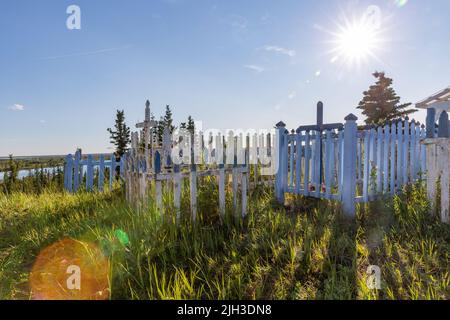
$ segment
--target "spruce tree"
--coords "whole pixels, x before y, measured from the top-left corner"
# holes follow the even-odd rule
[[[110,142],[115,145],[116,149],[115,153],[117,158],[122,157],[125,152],[127,151],[129,143],[131,142],[130,135],[130,128],[126,125],[124,111],[122,110],[117,110],[115,124],[115,130],[108,128],[107,130],[110,134]]]
[[[368,124],[372,124],[381,125],[388,121],[398,118],[402,118],[409,114],[416,112],[416,109],[407,109],[412,103],[408,103],[400,104],[400,98],[392,87],[393,79],[386,77],[384,72],[376,72],[372,74],[377,80],[375,84],[369,87],[369,90],[365,91],[363,99],[359,103],[357,108],[363,110],[362,113],[367,117],[365,121]]]
[[[9,155],[8,164],[8,168],[4,175],[4,184],[8,193],[12,193],[16,188],[16,186],[18,179],[18,165],[17,161],[13,159],[13,155],[11,154]]]
[[[158,144],[161,145],[162,143],[162,139],[165,126],[164,118],[162,117],[160,117],[160,119],[157,124],[156,131],[157,138],[158,140]]]
[[[195,127],[194,120],[189,114],[188,118],[187,125],[186,127],[188,131],[189,130],[190,133],[193,134],[195,133]]]
[[[164,117],[163,122],[164,120],[164,125],[165,127],[169,127],[170,131],[171,134],[175,128],[175,126],[173,126],[173,123],[172,112],[169,105],[166,105],[166,108]]]

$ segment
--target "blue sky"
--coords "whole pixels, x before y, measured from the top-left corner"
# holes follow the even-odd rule
[[[150,99],[153,111],[158,118],[167,103],[173,107],[175,122],[184,121],[189,114],[209,128],[270,128],[281,119],[290,127],[314,123],[316,101],[323,100],[325,107],[325,122],[341,122],[350,111],[363,119],[355,108],[367,88],[374,80],[371,74],[375,70],[384,71],[394,79],[394,87],[404,102],[415,102],[449,85],[450,66],[448,32],[450,28],[450,0],[395,0],[348,1],[326,0],[307,1],[287,0],[145,0],[117,1],[95,0],[44,0],[40,1],[2,0],[0,9],[0,157],[11,153],[18,155],[63,154],[72,152],[80,146],[85,153],[110,151],[107,128],[113,125],[116,108],[124,109],[130,127],[143,118],[145,100]],[[351,19],[360,17],[370,5],[377,5],[382,14],[383,43],[375,52],[377,59],[369,58],[358,66],[344,64],[341,60],[331,63],[332,37],[344,15]],[[67,30],[66,25],[66,9],[71,3],[81,7],[81,30]],[[413,116],[423,122],[424,111]]]

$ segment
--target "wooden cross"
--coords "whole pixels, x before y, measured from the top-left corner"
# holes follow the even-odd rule
[[[150,140],[149,142],[151,129],[157,126],[157,122],[151,120],[150,104],[149,100],[146,101],[145,116],[145,120],[142,122],[136,124],[136,128],[141,129],[143,129],[144,143],[144,152],[147,165],[148,167],[150,164],[149,150]],[[150,149],[153,149],[152,145]]]
[[[318,144],[320,157],[319,180],[322,184],[323,178],[323,161],[322,157],[323,153],[322,146],[322,133],[324,130],[341,129],[344,127],[342,123],[337,123],[323,124],[323,104],[320,100],[317,104],[317,118],[315,125],[307,125],[298,127],[296,131],[298,134],[302,131],[316,131],[319,136],[319,146]]]
[[[136,128],[144,128],[142,129],[147,130],[150,128],[158,126],[156,121],[151,121],[150,104],[150,103],[147,99],[146,103],[145,114],[145,120],[142,122],[136,124]]]

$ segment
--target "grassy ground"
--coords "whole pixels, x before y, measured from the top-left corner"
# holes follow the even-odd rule
[[[205,186],[200,193],[199,206],[199,219],[194,226],[186,218],[178,228],[174,226],[172,214],[168,214],[164,220],[154,209],[136,213],[125,204],[120,189],[113,193],[68,195],[64,193],[46,193],[39,195],[14,194],[9,196],[0,195],[0,299],[30,299],[29,273],[39,251],[66,237],[96,243],[110,262],[111,299],[357,299],[447,299],[449,295],[449,261],[450,227],[442,224],[428,214],[428,205],[421,187],[410,187],[403,196],[359,208],[356,222],[343,219],[339,207],[334,203],[301,198],[288,198],[289,206],[283,207],[275,205],[270,190],[258,189],[251,196],[249,203],[249,215],[243,222],[228,216],[221,224],[216,207],[216,190]],[[369,290],[366,284],[367,265],[377,265],[381,268],[382,290]],[[118,241],[126,234],[127,241]]]

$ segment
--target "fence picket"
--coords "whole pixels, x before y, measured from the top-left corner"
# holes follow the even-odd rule
[[[195,164],[191,164],[190,179],[190,205],[191,209],[192,219],[195,223],[197,215],[197,168]]]
[[[73,179],[74,180],[73,187],[73,191],[76,192],[77,192],[80,184],[80,173],[79,175],[80,170],[81,152],[80,150],[77,150],[75,154],[74,166],[74,170]]]
[[[445,223],[449,223],[449,213],[450,209],[449,204],[450,200],[449,193],[450,165],[450,145],[449,139],[442,139],[438,148],[438,152],[437,157],[439,160],[439,170],[441,174],[440,178],[441,186],[440,184],[441,196],[440,194],[441,202],[441,209],[440,207],[441,215],[441,221]],[[444,133],[447,131],[447,135],[449,130],[444,131]],[[447,120],[448,123],[448,117]]]
[[[390,155],[390,193],[392,196],[395,192],[395,179],[396,151],[396,124],[394,121],[391,125],[391,131],[390,148],[391,146]]]
[[[413,119],[411,123],[410,130],[410,139],[409,156],[410,162],[409,171],[408,173],[410,177],[410,182],[414,181],[415,177],[416,167],[416,161],[414,161],[415,157],[416,142],[416,138],[415,133],[416,133],[415,124],[415,120]]]
[[[219,167],[219,211],[221,215],[221,217],[224,217],[225,213],[225,172],[224,165],[221,164]]]
[[[416,163],[415,167],[415,171],[414,175],[415,179],[418,179],[419,177],[419,172],[421,172],[422,171],[421,166],[422,162],[421,164],[420,150],[421,146],[420,140],[421,142],[420,127],[420,123],[417,123],[415,127],[416,142],[414,159],[416,159],[415,163]]]
[[[377,149],[376,142],[377,144],[376,137],[376,131],[373,127],[370,130],[370,145],[371,151],[370,149],[369,168],[369,198],[371,199],[375,196],[376,190],[376,175],[373,174],[373,172],[377,167],[376,162],[377,164]]]
[[[310,138],[310,132],[306,130],[305,137],[305,165],[304,186],[304,190],[303,195],[308,196],[309,194],[309,189],[310,169],[310,157],[311,153]]]
[[[426,173],[427,169],[426,168],[426,146],[423,144],[421,144],[420,149],[420,159],[422,174]],[[422,123],[421,130],[421,131],[420,135],[422,139],[425,139],[426,137],[426,132],[425,127]]]
[[[180,166],[178,165],[174,165],[174,175],[173,179],[174,195],[174,205],[176,216],[176,222],[179,223],[181,218],[181,213],[180,209],[181,205],[181,177]]]
[[[314,158],[314,167],[313,171],[314,175],[314,185],[315,195],[317,198],[320,196],[321,188],[321,180],[320,171],[321,173],[322,147],[321,136],[322,132],[320,131],[316,131],[315,142],[314,155],[313,160]]]
[[[294,142],[295,140],[293,136],[288,135],[288,139],[289,157],[289,186],[292,187],[294,186],[294,171],[295,173],[294,166],[294,153],[295,147]]]
[[[105,169],[104,162],[104,155],[100,155],[99,164],[98,184],[98,188],[99,192],[103,192],[104,186],[104,167]]]
[[[248,168],[248,162],[247,162],[243,165],[244,171],[242,172],[241,179],[241,206],[242,206],[241,210],[242,218],[244,218],[247,214],[247,196]]]
[[[364,130],[364,163],[363,184],[363,200],[364,202],[368,202],[369,198],[368,189],[370,174],[370,165],[369,161],[370,157],[370,130],[366,130],[365,132]]]
[[[377,183],[377,187],[376,189],[378,194],[382,193],[382,185],[383,165],[383,130],[381,126],[377,128],[377,166],[376,171]]]
[[[112,191],[113,180],[115,172],[115,158],[114,154],[111,154],[110,159],[110,169],[109,186],[109,190]]]
[[[403,149],[402,153],[403,157],[403,177],[402,179],[405,184],[409,182],[408,175],[408,168],[409,160],[408,162],[409,150],[409,120],[407,116],[405,119],[403,139]]]
[[[94,170],[93,160],[93,156],[92,155],[88,155],[87,165],[86,184],[86,190],[88,191],[92,191],[93,189]]]
[[[302,170],[302,137],[301,132],[298,132],[296,138],[296,146],[295,150],[296,160],[296,172],[295,176],[296,180],[295,186],[296,194],[300,194]]]
[[[67,154],[65,165],[65,188],[68,192],[72,192],[73,188],[72,180],[73,172],[73,159],[71,154],[69,154],[68,156]]]
[[[331,193],[333,188],[337,186],[337,184],[338,186],[336,174],[337,176],[336,161],[337,163],[335,152],[335,146],[337,133],[333,130],[331,130],[331,134],[330,153],[330,195]]]
[[[387,123],[384,127],[384,142],[383,163],[383,193],[388,193],[389,187],[388,183],[389,179],[389,155],[390,147],[389,149],[390,143],[390,128],[388,124]]]
[[[331,154],[332,144],[332,134],[331,130],[327,130],[326,132],[325,153],[325,188],[326,198],[329,199],[331,198],[331,191],[332,171]]]
[[[254,181],[255,187],[258,183],[258,135],[255,133],[252,137],[252,146],[253,146],[250,150],[250,164],[253,164]]]
[[[276,198],[279,203],[284,203],[284,173],[283,164],[284,166],[284,159],[285,155],[287,158],[287,151],[285,152],[284,140],[285,130],[285,124],[281,121],[276,125],[277,131],[277,145],[278,153],[277,158],[278,174],[276,175],[275,186],[275,192]],[[261,147],[264,146],[262,142]]]
[[[161,155],[159,151],[155,151],[154,169],[155,188],[156,200],[156,206],[162,217],[162,183],[158,176],[161,172]],[[130,171],[132,170],[127,170]]]
[[[345,177],[343,187],[342,199],[344,212],[347,216],[354,217],[356,213],[355,210],[356,181],[356,151],[357,127],[356,123],[357,117],[350,113],[345,119],[344,150],[343,157],[344,161],[344,169],[343,174]]]
[[[400,120],[397,124],[397,189],[400,190],[402,185],[403,185],[403,158],[404,160],[403,153],[403,124]]]
[[[338,146],[337,155],[338,169],[338,183],[339,195],[340,199],[342,197],[343,187],[344,176],[343,171],[344,167],[343,154],[344,156],[343,142],[344,132],[343,130],[339,130],[338,135]]]

